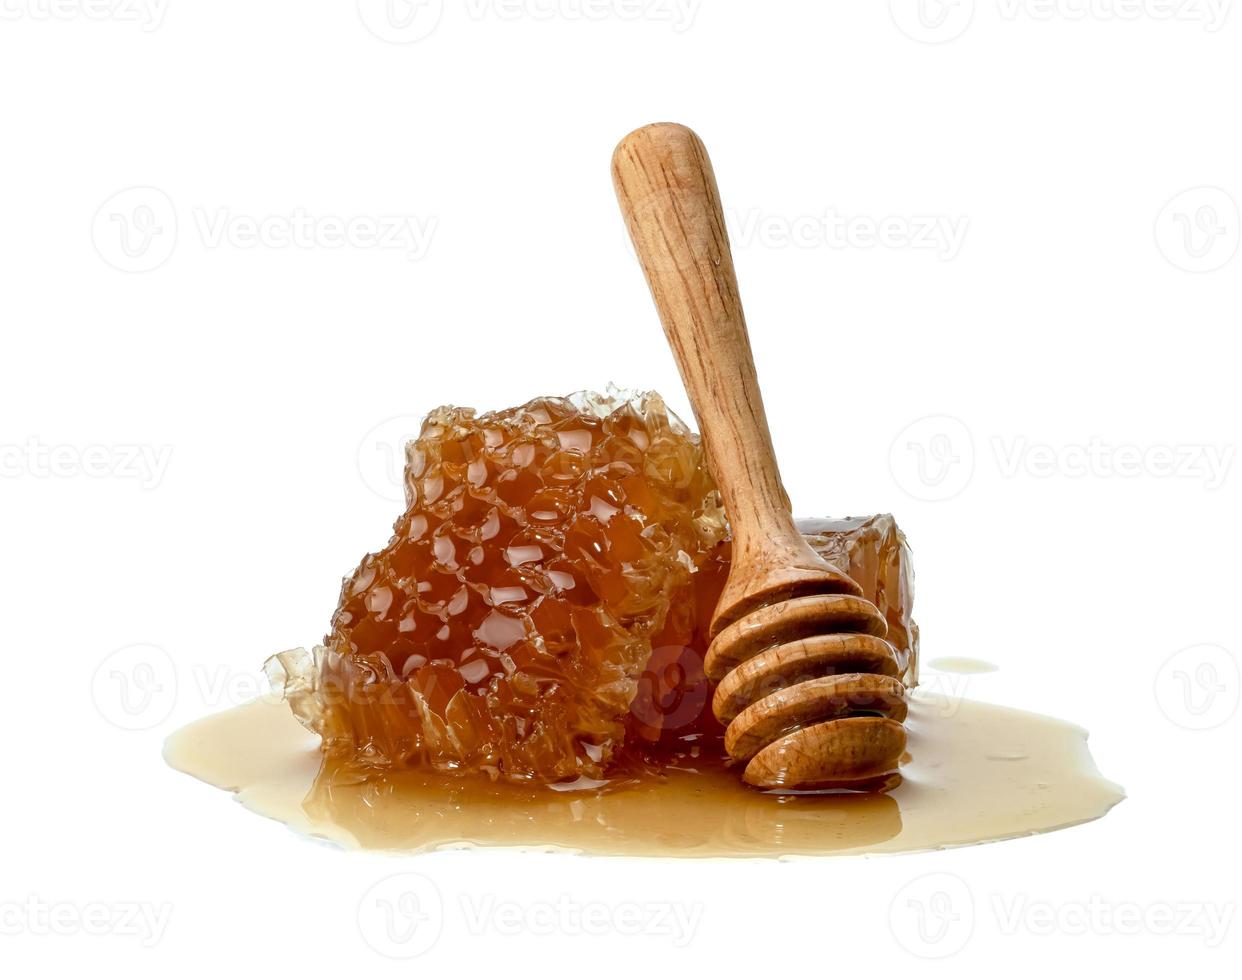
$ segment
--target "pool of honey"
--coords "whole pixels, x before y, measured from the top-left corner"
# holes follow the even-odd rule
[[[412,770],[361,783],[321,779],[318,739],[297,724],[285,703],[259,700],[198,721],[169,736],[164,751],[169,765],[234,794],[249,809],[301,832],[352,848],[413,853],[455,846],[564,850],[591,854],[672,857],[774,857],[891,853],[965,845],[1056,830],[1099,818],[1124,797],[1121,788],[1100,776],[1088,749],[1086,732],[1074,724],[1027,712],[971,701],[922,696],[913,691],[908,722],[909,742],[903,785],[884,796],[769,795],[743,786],[734,770],[714,765],[695,771],[675,771],[619,789],[580,784],[570,789],[529,788]]]

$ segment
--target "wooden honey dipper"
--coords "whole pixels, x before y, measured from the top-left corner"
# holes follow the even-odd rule
[[[854,580],[819,557],[797,530],[779,473],[756,375],[715,176],[702,141],[687,127],[664,123],[641,128],[623,139],[613,156],[613,174],[619,202],[700,427],[708,464],[720,488],[733,537],[732,568],[712,620],[704,670],[717,685],[712,710],[727,727],[725,745],[730,757],[746,763],[742,779],[757,787],[776,790],[886,791],[901,783],[897,767],[905,746],[906,701],[896,652],[884,638],[888,625]]]

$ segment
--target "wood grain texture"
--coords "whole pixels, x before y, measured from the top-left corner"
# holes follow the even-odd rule
[[[848,673],[810,679],[792,687],[785,687],[752,704],[739,716],[742,724],[731,730],[726,740],[726,749],[732,758],[742,761],[749,760],[765,747],[781,737],[820,722],[853,716],[863,710],[872,716],[881,715],[901,723],[907,716],[904,688],[898,680],[890,677],[881,682],[868,674]]]
[[[885,718],[846,718],[812,725],[789,734],[760,750],[747,764],[743,777],[746,782],[761,788],[780,787],[799,789],[833,789],[866,792],[886,792],[899,784],[898,764],[906,745],[906,731],[899,722]]]
[[[708,463],[720,488],[733,537],[731,571],[713,617],[705,670],[719,684],[712,710],[727,725],[726,748],[745,767],[744,781],[763,788],[883,791],[901,782],[896,769],[904,745],[905,691],[883,617],[851,578],[819,557],[797,531],[777,464],[753,360],[715,175],[701,140],[685,126],[668,123],[644,127],[622,140],[613,157],[613,176],[620,205],[699,424]]]
[[[715,633],[743,614],[776,598],[833,591],[859,594],[856,584],[816,555],[795,528],[788,498],[780,477],[753,360],[715,175],[702,142],[689,128],[675,124],[658,124],[637,130],[620,143],[613,158],[613,175],[620,205],[696,415],[710,466],[720,487],[734,538],[733,571],[713,623]]]

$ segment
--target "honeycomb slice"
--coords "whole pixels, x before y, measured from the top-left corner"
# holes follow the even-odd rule
[[[704,465],[699,441],[653,393],[630,398],[615,393],[539,399],[518,408],[477,416],[469,409],[441,408],[428,415],[418,439],[407,446],[406,507],[386,548],[366,557],[346,581],[325,644],[313,654],[281,654],[269,668],[302,723],[321,735],[327,760],[358,771],[418,764],[546,783],[603,778],[631,723],[629,710],[656,639],[661,650],[691,647],[698,624],[692,573],[713,554],[725,531],[718,494]]]
[[[670,612],[664,632],[653,638],[653,653],[639,679],[637,692],[631,707],[625,746],[615,759],[613,775],[647,775],[672,766],[702,766],[725,761],[724,728],[713,715],[711,705],[712,686],[702,666],[709,641],[708,626],[730,570],[731,542],[727,539],[698,561],[692,594]],[[913,619],[914,579],[911,549],[891,514],[855,518],[798,520],[797,527],[818,555],[851,577],[862,587],[864,596],[875,604],[888,623],[888,638],[895,648],[903,682],[910,688],[918,684],[919,630]],[[680,637],[691,634],[691,642],[683,646]]]
[[[915,583],[911,550],[905,535],[889,513],[866,517],[855,517],[840,519],[807,519],[797,521],[798,529],[821,557],[853,578],[863,588],[863,595],[877,606],[889,626],[887,637],[896,650],[903,683],[910,688],[918,684],[919,628],[912,618]]]

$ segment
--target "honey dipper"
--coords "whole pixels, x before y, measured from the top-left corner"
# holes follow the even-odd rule
[[[905,746],[906,701],[896,652],[886,640],[887,622],[851,577],[819,558],[796,529],[777,465],[753,361],[714,172],[702,141],[685,126],[663,123],[641,128],[623,139],[613,156],[613,175],[619,202],[702,433],[708,464],[720,488],[733,537],[731,571],[712,620],[704,670],[717,685],[712,710],[727,727],[725,745],[730,757],[745,764],[743,779],[752,786],[775,790],[886,791],[901,783],[897,767]]]

